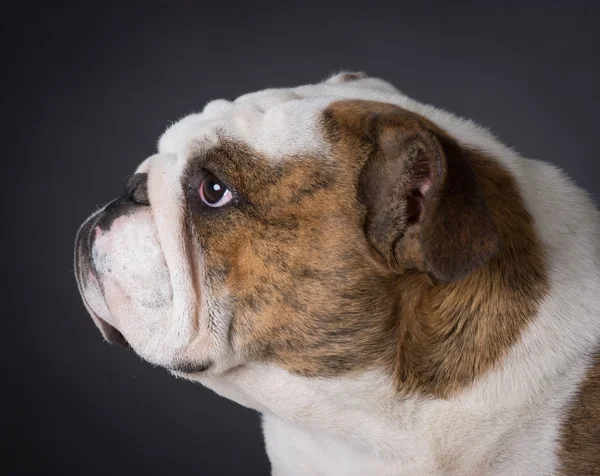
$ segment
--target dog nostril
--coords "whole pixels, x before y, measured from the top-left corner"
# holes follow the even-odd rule
[[[147,187],[147,181],[148,177],[146,173],[136,173],[129,178],[126,184],[124,195],[127,199],[135,203],[143,205],[150,205]]]

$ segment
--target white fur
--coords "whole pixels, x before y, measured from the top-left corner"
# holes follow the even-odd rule
[[[153,346],[134,337],[134,349],[153,362],[162,363],[184,355],[215,359],[219,364],[208,373],[191,377],[226,397],[263,413],[266,445],[276,475],[434,475],[438,474],[551,475],[559,469],[556,455],[558,432],[567,406],[600,339],[600,216],[587,196],[552,165],[524,159],[497,141],[488,131],[468,121],[410,99],[382,80],[369,77],[344,84],[340,75],[324,83],[289,89],[268,90],[243,96],[232,102],[222,100],[210,102],[202,113],[189,116],[170,127],[159,140],[159,155],[140,166],[150,174],[149,194],[153,207],[153,221],[168,267],[173,296],[173,309],[149,339],[162,342]],[[426,116],[464,144],[474,146],[501,161],[516,178],[540,236],[548,251],[551,290],[536,317],[498,369],[491,371],[460,395],[446,400],[416,398],[400,399],[386,376],[374,369],[361,375],[332,379],[308,379],[291,374],[274,365],[242,362],[223,336],[205,327],[211,297],[192,287],[187,263],[190,258],[200,264],[203,257],[192,255],[178,234],[181,226],[181,192],[178,180],[185,164],[198,152],[216,145],[222,136],[246,144],[273,160],[309,152],[326,156],[329,147],[319,128],[319,116],[328,104],[343,97],[388,102]],[[143,331],[120,329],[128,340]],[[227,312],[214,311],[226,329]]]

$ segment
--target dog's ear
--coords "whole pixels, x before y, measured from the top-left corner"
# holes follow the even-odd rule
[[[416,268],[427,272],[439,280],[449,282],[463,278],[484,264],[498,251],[499,235],[467,153],[456,141],[423,117],[398,107],[365,102],[362,106],[355,104],[352,114],[344,114],[346,118],[356,115],[348,125],[373,145],[372,153],[365,163],[359,178],[359,197],[366,208],[364,229],[370,243],[395,271],[400,272],[405,269]]]

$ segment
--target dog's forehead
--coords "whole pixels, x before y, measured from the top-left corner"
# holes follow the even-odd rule
[[[293,90],[267,90],[244,95],[234,101],[218,100],[209,102],[200,113],[192,114],[175,123],[164,133],[159,142],[159,153],[172,153],[182,158],[189,156],[192,149],[196,153],[217,146],[221,140],[228,140],[247,145],[267,157],[273,158],[324,150],[327,146],[319,127],[319,119],[325,107],[332,101],[332,97],[301,96]]]
[[[220,99],[209,102],[200,113],[191,114],[170,126],[159,140],[158,148],[160,153],[174,154],[183,160],[195,153],[217,146],[222,139],[244,144],[274,160],[309,153],[326,153],[329,146],[321,126],[323,111],[334,101],[342,99],[356,99],[389,100],[391,95],[396,96],[400,94],[393,86],[377,78],[369,78],[351,73],[341,73],[322,83],[286,89],[268,89],[243,95],[232,101]]]

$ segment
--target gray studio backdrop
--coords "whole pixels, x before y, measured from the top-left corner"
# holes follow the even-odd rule
[[[598,7],[592,2],[541,2],[533,4],[498,2],[347,2],[340,3],[280,2],[217,2],[139,2],[139,6],[109,5],[82,7],[20,5],[5,11],[2,28],[6,87],[4,186],[5,250],[7,320],[19,327],[18,339],[6,331],[4,340],[19,346],[8,367],[17,374],[17,395],[11,409],[11,440],[16,444],[14,474],[143,474],[268,475],[258,414],[220,398],[202,387],[173,379],[163,370],[149,366],[132,354],[105,344],[81,304],[72,273],[72,246],[77,227],[94,208],[117,196],[137,164],[154,151],[157,138],[169,123],[217,98],[233,98],[251,90],[319,81],[339,69],[360,70],[388,79],[408,95],[481,122],[524,155],[557,163],[596,197],[600,196],[598,151],[599,59]]]

